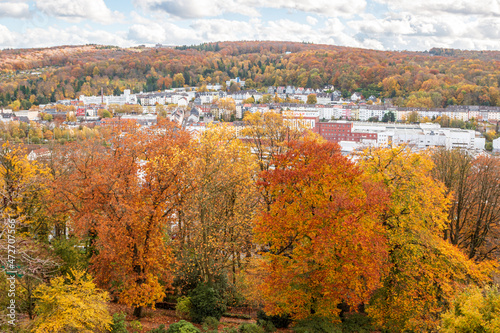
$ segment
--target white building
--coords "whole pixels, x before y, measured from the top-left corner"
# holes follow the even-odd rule
[[[121,105],[128,104],[137,104],[137,98],[135,94],[131,94],[130,90],[126,89],[122,95],[118,96],[88,96],[80,95],[79,100],[85,104],[101,104],[102,101],[105,105],[113,104],[117,104]]]

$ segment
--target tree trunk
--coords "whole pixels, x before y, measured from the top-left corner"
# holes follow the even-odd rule
[[[142,316],[142,314],[143,306],[138,306],[140,307],[135,307],[134,310],[133,315],[138,318],[141,318]]]

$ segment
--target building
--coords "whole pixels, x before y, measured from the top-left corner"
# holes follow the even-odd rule
[[[316,122],[316,126],[314,127],[313,132],[317,133],[323,137],[326,140],[330,142],[336,142],[338,143],[344,141],[372,144],[376,143],[377,139],[377,134],[373,132],[358,131],[354,131],[354,123],[345,121],[331,121],[329,122]]]

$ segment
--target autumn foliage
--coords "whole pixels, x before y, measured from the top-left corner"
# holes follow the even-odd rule
[[[352,306],[368,301],[372,292],[380,285],[381,277],[388,267],[388,254],[387,241],[379,217],[386,208],[387,196],[379,184],[369,181],[353,163],[341,155],[338,145],[330,143],[320,143],[308,139],[289,143],[285,152],[274,157],[272,168],[261,173],[260,187],[270,198],[270,207],[259,214],[255,227],[255,240],[263,245],[262,280],[260,287],[266,311],[271,314],[289,313],[299,319],[314,314],[336,319],[340,310],[336,306],[343,301]]]
[[[72,318],[79,309],[100,319],[86,321],[95,329],[105,329],[110,321],[103,305],[109,296],[99,291],[97,285],[119,302],[130,306],[139,318],[144,307],[153,307],[169,294],[189,296],[193,308],[200,307],[204,296],[194,297],[193,290],[211,290],[213,304],[254,305],[263,309],[268,316],[278,315],[295,320],[318,320],[332,327],[348,320],[347,313],[357,311],[377,329],[388,332],[436,331],[445,317],[448,327],[463,327],[462,316],[450,307],[467,306],[467,316],[475,316],[469,299],[478,300],[492,289],[480,289],[493,282],[497,271],[498,161],[495,157],[472,157],[457,151],[414,152],[409,146],[373,149],[347,157],[341,154],[339,145],[325,141],[278,114],[246,114],[242,141],[232,126],[210,125],[203,133],[190,133],[170,122],[161,119],[157,126],[143,128],[117,118],[107,122],[101,131],[88,139],[54,147],[43,163],[29,160],[23,150],[6,144],[0,152],[0,186],[4,219],[18,219],[18,260],[24,311],[33,317],[36,297],[38,319],[33,322],[40,331],[83,327],[81,322]],[[8,253],[8,235],[4,224],[0,237],[0,253]],[[77,266],[87,273],[73,271],[73,278],[64,278],[61,273]],[[60,307],[68,307],[68,313],[56,312]],[[3,259],[2,266],[11,264]]]

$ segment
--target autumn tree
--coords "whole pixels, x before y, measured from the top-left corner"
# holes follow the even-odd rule
[[[449,193],[452,197],[448,222],[443,234],[444,239],[461,248],[471,259],[482,260],[495,256],[499,249],[496,239],[499,237],[500,209],[500,162],[498,158],[490,156],[482,156],[474,157],[467,151],[457,149],[451,150],[437,149],[432,156],[435,164],[433,171],[434,177],[444,183]]]
[[[402,146],[398,148],[367,150],[360,160],[360,167],[367,172],[374,181],[382,182],[390,194],[389,208],[383,217],[389,243],[389,259],[391,263],[391,269],[383,279],[383,286],[375,292],[367,309],[368,314],[382,327],[391,332],[400,332],[405,330],[434,331],[438,325],[440,315],[447,307],[457,287],[471,283],[480,283],[488,279],[487,270],[490,266],[477,266],[449,242],[443,240],[442,236],[448,222],[449,199],[446,195],[444,186],[432,178],[431,171],[433,165],[429,156],[424,153],[413,153],[410,148]]]
[[[249,145],[257,158],[261,171],[268,170],[270,163],[275,155],[279,154],[284,151],[284,148],[287,142],[296,140],[302,136],[305,129],[301,126],[295,126],[291,118],[278,113],[269,112],[265,113],[246,113],[243,120],[246,126],[242,131],[242,135],[248,138]]]
[[[287,150],[273,155],[272,167],[262,172],[259,186],[262,192],[269,196],[270,205],[259,213],[254,230],[256,243],[263,245],[259,289],[267,314],[290,314],[297,319],[315,315],[337,320],[340,310],[337,306],[342,302],[354,307],[369,300],[371,293],[380,286],[381,277],[387,268],[387,247],[383,228],[379,217],[385,209],[387,196],[379,185],[366,179],[359,168],[341,154],[338,145],[309,139],[301,141],[291,141],[286,144]]]
[[[252,247],[251,236],[251,224],[256,198],[252,175],[256,166],[254,158],[238,138],[232,127],[212,126],[202,133],[192,147],[190,167],[185,169],[186,186],[190,187],[178,208],[174,232],[175,243],[184,281],[190,276],[199,277],[200,282],[212,284],[219,278],[229,272],[234,284],[237,272],[245,263]]]
[[[107,302],[109,299],[108,293],[97,289],[90,275],[80,271],[73,271],[65,277],[61,276],[51,280],[50,285],[42,285],[36,291],[37,300],[36,311],[38,315],[34,323],[34,327],[33,332],[58,332],[92,332],[109,330],[111,326],[112,320],[107,308]]]
[[[161,122],[158,126],[138,131],[132,123],[126,131],[116,132],[121,127],[114,127],[110,137],[110,147],[104,147],[98,139],[76,144],[68,148],[67,152],[65,173],[58,178],[59,183],[57,195],[72,215],[72,229],[81,236],[90,237],[91,268],[99,284],[117,294],[120,302],[135,307],[134,314],[141,317],[142,307],[160,300],[165,296],[165,288],[171,284],[173,276],[173,256],[169,240],[169,232],[172,221],[173,208],[184,187],[181,182],[183,170],[188,160],[185,149],[189,142],[189,135],[168,122]]]
[[[317,98],[316,94],[309,94],[307,97],[307,102],[305,103],[310,104],[316,104],[317,102]]]
[[[500,293],[497,286],[487,286],[483,288],[473,286],[463,291],[454,299],[449,309],[442,317],[442,327],[441,331],[445,333],[454,333],[479,332],[492,333],[500,331]]]

